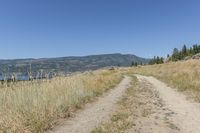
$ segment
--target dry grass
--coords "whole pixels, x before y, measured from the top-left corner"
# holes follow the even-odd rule
[[[158,65],[144,66],[130,69],[129,72],[130,73],[134,73],[146,75],[153,76],[165,82],[169,85],[173,87],[178,89],[178,90],[186,92],[186,93],[197,101],[200,102],[200,61],[198,60],[190,60],[188,61],[182,61],[180,62],[170,63]]]
[[[171,86],[177,89],[186,93],[197,101],[200,102],[200,61],[196,60],[189,60],[191,61],[172,62],[170,63],[157,65],[141,66],[130,68],[121,68],[120,71],[125,74],[131,75],[136,74],[146,75],[149,76],[153,76],[161,80]],[[146,117],[149,113],[149,112],[148,108],[152,107],[151,104],[149,106],[145,103],[153,98],[150,92],[149,99],[146,97],[144,97],[144,102],[141,106],[140,104],[142,103],[140,96],[139,96],[142,92],[139,91],[138,87],[141,88],[140,84],[137,81],[137,79],[133,78],[132,86],[130,87],[124,95],[122,99],[118,102],[117,109],[111,116],[110,121],[103,123],[98,127],[91,132],[94,133],[120,133],[127,132],[128,129],[135,126],[134,123],[136,119],[140,116],[141,117]],[[153,109],[157,108],[153,106]],[[142,89],[143,91],[147,89]]]
[[[127,90],[125,94],[123,95],[122,99],[118,102],[116,110],[116,112],[112,112],[114,113],[111,115],[110,121],[103,123],[98,127],[91,132],[94,133],[123,133],[125,132],[133,126],[135,118],[134,112],[135,110],[135,105],[132,104],[135,104],[135,100],[134,98],[136,94],[135,91],[137,90],[134,88],[138,87],[137,77],[133,77],[133,79],[131,83],[131,85]]]
[[[0,91],[0,132],[28,132],[42,132],[46,129],[50,128],[59,118],[64,118],[69,117],[71,113],[85,103],[92,100],[95,97],[102,94],[102,93],[118,84],[122,78],[122,74],[117,71],[101,70],[83,74],[79,74],[68,77],[60,77],[47,81],[20,82],[6,86],[1,86]]]

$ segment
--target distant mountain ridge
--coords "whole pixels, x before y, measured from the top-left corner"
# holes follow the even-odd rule
[[[30,71],[30,69],[32,73],[35,73],[39,71],[52,72],[63,72],[67,73],[79,71],[93,70],[105,67],[112,66],[130,66],[133,61],[136,62],[145,64],[149,62],[149,59],[142,58],[135,55],[127,54],[122,54],[117,53],[113,54],[105,54],[99,55],[79,56],[60,57],[56,58],[49,58],[31,59],[33,58],[23,59],[4,60],[0,60],[0,73],[26,73]]]

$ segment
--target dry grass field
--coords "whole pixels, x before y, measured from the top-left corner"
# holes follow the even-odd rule
[[[104,92],[113,87],[121,81],[122,75],[119,71],[115,70],[99,70],[96,71],[80,74],[75,75],[67,77],[58,77],[51,80],[22,82],[12,83],[8,85],[1,85],[0,90],[0,132],[28,132],[42,132],[46,129],[48,129],[57,122],[60,118],[70,117],[71,113],[79,108],[86,103],[94,99],[95,97],[100,95]]]
[[[84,104],[93,100],[104,92],[112,88],[120,82],[123,76],[121,75],[129,75],[138,74],[156,77],[174,88],[184,92],[197,101],[200,102],[200,62],[197,60],[191,60],[187,61],[183,61],[158,65],[153,65],[141,66],[130,68],[122,68],[115,70],[101,70],[77,74],[67,77],[57,77],[51,80],[45,80],[25,81],[0,85],[0,132],[38,132],[42,132],[56,125],[59,119],[70,117],[76,110],[81,108]],[[135,76],[133,79],[132,85],[119,103],[119,109],[111,118],[111,123],[102,126],[93,131],[96,132],[110,132],[111,126],[114,131],[123,131],[131,126],[133,119],[129,117],[133,111],[127,108],[131,105],[128,103],[133,103],[133,97],[135,93],[133,88],[138,87]]]
[[[159,93],[155,90],[155,86],[145,80],[139,82],[133,75],[133,79],[130,87],[126,92],[122,98],[118,103],[115,111],[111,115],[110,120],[100,125],[91,132],[94,133],[108,133],[135,132],[139,131],[143,132],[148,132],[149,127],[156,132],[160,127],[161,131],[163,127],[163,129],[168,132],[177,132],[180,130],[177,126],[177,121],[170,121],[170,116],[166,115],[170,113],[162,110],[166,108],[162,102],[164,100],[160,98]],[[195,101],[200,102],[200,61],[196,60],[190,60],[188,61],[184,61],[165,63],[167,64],[153,65],[141,66],[130,68],[121,68],[120,72],[130,75],[137,74],[156,77],[158,79],[164,82],[168,85],[186,94],[186,96],[192,100],[197,100]],[[196,113],[191,113],[195,108],[185,112],[189,112],[192,114],[196,114],[195,117],[198,117]],[[198,127],[198,123],[197,126],[194,125],[190,127],[192,129]],[[148,124],[152,122],[152,123],[156,123],[159,125]],[[176,114],[172,117],[176,120]],[[184,115],[182,119],[187,119]],[[183,104],[186,101],[182,100]]]
[[[129,71],[129,73],[133,73],[150,76],[153,76],[161,80],[166,83],[172,87],[177,88],[177,89],[186,93],[190,95],[187,95],[193,98],[197,101],[200,102],[200,61],[198,60],[190,60],[188,61],[182,61],[169,63],[158,65],[141,66],[132,68]]]

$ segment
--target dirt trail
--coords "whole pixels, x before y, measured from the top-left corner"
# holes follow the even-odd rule
[[[56,128],[51,131],[48,131],[48,133],[88,133],[102,122],[107,120],[109,119],[109,115],[113,110],[114,106],[117,101],[123,94],[130,84],[131,78],[126,76],[117,87],[111,90],[103,96],[99,98],[96,102],[89,104],[86,105],[86,107],[84,107],[84,109],[78,112],[77,113],[74,118],[72,118],[66,121],[61,125],[57,126]]]
[[[200,105],[196,103],[193,103],[187,100],[185,95],[177,91],[176,90],[166,86],[167,85],[158,80],[152,77],[148,77],[139,75],[136,75],[140,82],[142,87],[139,88],[145,93],[140,93],[141,97],[140,98],[140,102],[145,101],[144,106],[138,106],[141,111],[144,107],[143,111],[146,110],[146,111],[150,110],[150,113],[145,116],[141,117],[138,117],[136,121],[135,122],[135,126],[128,132],[132,133],[134,132],[151,133],[157,132],[166,133],[176,132],[179,133],[199,133],[200,131]],[[152,92],[148,91],[146,90],[150,90],[150,88]],[[145,108],[149,107],[148,109]]]

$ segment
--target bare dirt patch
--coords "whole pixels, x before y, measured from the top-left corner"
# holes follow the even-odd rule
[[[173,117],[174,113],[174,112],[165,107],[163,100],[159,97],[159,93],[154,89],[154,86],[147,81],[142,79],[142,80],[137,81],[137,79],[133,77],[130,88],[128,88],[126,92],[118,103],[118,107],[116,109],[112,114],[109,121],[102,123],[98,128],[94,129],[92,133],[160,133],[158,132],[165,133],[174,133],[179,132],[179,128],[171,121],[171,117]]]
[[[163,83],[156,79],[152,77],[149,77],[137,75],[138,79],[142,82],[145,90],[149,88],[154,92],[157,92],[158,97],[152,97],[151,99],[155,100],[155,106],[152,107],[153,113],[147,117],[138,119],[137,121],[136,127],[134,131],[143,132],[141,133],[150,132],[169,132],[194,133],[199,133],[200,129],[200,107],[198,103],[193,103],[190,101],[188,101],[185,95],[167,86]],[[148,87],[147,84],[150,84],[151,87]],[[146,108],[148,104],[146,104],[145,108]],[[156,104],[159,103],[158,105]]]
[[[137,116],[133,122],[134,124],[132,125],[134,125],[131,129],[126,132],[131,133],[176,133],[180,131],[180,129],[174,124],[172,120],[171,120],[175,113],[173,111],[166,107],[164,102],[159,95],[159,93],[152,84],[148,82],[148,81],[141,78],[139,78],[139,86],[136,91],[135,104],[135,115]]]

